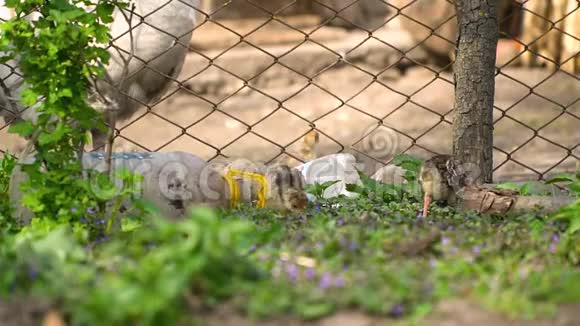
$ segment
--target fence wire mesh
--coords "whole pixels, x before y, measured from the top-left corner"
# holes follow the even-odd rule
[[[147,15],[139,18],[140,23],[174,39],[174,46],[188,50],[183,67],[177,76],[156,70],[150,62],[162,59],[169,50],[158,51],[154,58],[135,58],[153,74],[171,80],[171,88],[154,101],[142,102],[138,111],[116,126],[115,150],[173,151],[178,150],[190,152],[209,160],[221,157],[241,157],[268,162],[285,159],[303,162],[306,156],[300,149],[303,137],[314,129],[321,135],[318,156],[342,152],[354,153],[369,174],[390,162],[396,153],[410,153],[425,158],[437,153],[450,153],[452,143],[453,81],[452,68],[455,48],[456,18],[453,2],[446,0],[358,0],[354,1],[248,0],[228,1],[209,0],[193,5],[199,20],[191,31],[191,42],[183,42],[183,35],[174,35],[147,21]],[[580,138],[576,133],[580,128],[580,3],[576,0],[498,0],[501,36],[497,53],[494,119],[494,180],[545,179],[552,174],[573,169],[580,156]],[[5,123],[0,122],[0,151],[17,151],[22,142],[6,132],[16,115],[5,114]],[[183,0],[159,1],[159,7],[148,16],[175,1],[191,7],[191,2]],[[1,76],[5,84],[18,73],[10,66],[10,72]],[[132,32],[131,27],[113,41],[110,49],[115,49],[115,43]]]

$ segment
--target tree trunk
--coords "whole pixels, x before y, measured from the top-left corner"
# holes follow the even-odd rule
[[[497,6],[498,0],[455,0],[459,28],[458,33],[456,61],[454,65],[455,87],[454,119],[453,128],[453,153],[460,161],[477,166],[477,174],[472,181],[491,184],[493,164],[492,156],[493,138],[493,108],[495,85],[495,73],[496,51],[499,36],[497,14]]]

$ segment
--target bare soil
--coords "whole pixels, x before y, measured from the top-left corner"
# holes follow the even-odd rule
[[[580,310],[578,305],[572,305],[562,306],[554,316],[535,320],[511,319],[498,313],[488,311],[466,300],[448,300],[440,303],[432,313],[413,325],[461,326],[465,325],[482,326],[494,325],[499,326],[574,326],[580,319]],[[352,310],[340,311],[330,316],[315,320],[306,321],[290,317],[280,317],[272,319],[259,321],[247,318],[226,306],[222,306],[216,310],[196,314],[197,320],[201,320],[204,325],[213,326],[301,326],[351,326],[408,325],[413,323],[404,320],[375,316]],[[64,326],[64,318],[46,302],[32,299],[9,302],[0,302],[0,326],[35,326],[40,324],[54,326]]]
[[[451,300],[441,302],[432,313],[414,325],[436,326],[462,326],[466,325],[481,326],[493,325],[498,326],[568,326],[577,325],[580,316],[577,305],[563,306],[554,317],[537,320],[514,320],[500,314],[488,311],[466,300]],[[342,311],[328,317],[312,321],[303,321],[291,318],[282,318],[258,322],[247,319],[226,309],[223,311],[217,312],[203,319],[207,325],[234,326],[277,326],[288,325],[297,326],[302,325],[307,326],[367,326],[390,325],[409,325],[413,322],[375,316],[355,311]]]

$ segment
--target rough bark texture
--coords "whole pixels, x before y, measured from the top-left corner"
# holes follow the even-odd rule
[[[495,73],[496,49],[498,41],[497,0],[457,0],[455,3],[458,16],[459,31],[458,36],[458,50],[454,67],[455,83],[455,94],[453,134],[453,154],[463,162],[473,164],[479,168],[479,176],[476,181],[490,183],[492,179],[493,113],[495,82],[494,77]]]

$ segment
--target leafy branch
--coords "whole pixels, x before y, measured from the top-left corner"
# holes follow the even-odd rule
[[[82,153],[88,132],[96,126],[101,129],[105,128],[101,115],[88,104],[87,100],[93,80],[103,77],[110,55],[104,47],[111,41],[108,24],[112,22],[115,8],[125,8],[126,4],[116,0],[100,0],[96,2],[84,0],[64,0],[50,1],[28,0],[8,0],[5,5],[15,11],[15,18],[0,24],[0,51],[4,53],[0,60],[3,64],[9,60],[17,61],[27,87],[20,93],[22,106],[35,106],[35,121],[25,121],[13,125],[9,131],[30,139],[29,143],[34,150],[35,159],[33,163],[22,165],[22,170],[30,177],[20,187],[24,193],[22,204],[29,208],[36,217],[68,221],[79,220],[88,209],[99,206],[99,198],[91,191],[90,182],[82,178],[82,162],[77,153]],[[31,13],[39,13],[38,19],[30,19]],[[89,11],[88,6],[95,9]]]

